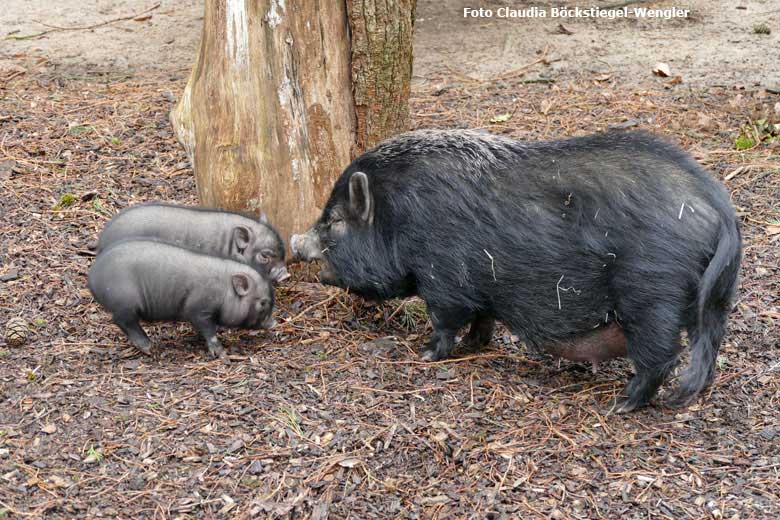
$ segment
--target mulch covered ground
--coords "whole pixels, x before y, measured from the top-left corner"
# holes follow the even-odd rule
[[[221,333],[233,363],[209,360],[202,341],[185,325],[147,326],[157,346],[154,359],[135,353],[86,291],[87,247],[112,213],[130,204],[154,199],[196,203],[194,178],[166,119],[185,79],[153,76],[107,81],[18,74],[0,85],[0,328],[13,318],[22,346],[0,340],[0,517],[243,518],[668,518],[780,518],[780,300],[780,142],[734,147],[742,125],[768,118],[780,123],[780,95],[723,88],[701,90],[658,82],[641,89],[610,77],[585,78],[567,85],[524,83],[519,79],[479,82],[455,75],[417,87],[412,100],[415,127],[481,127],[527,139],[554,138],[590,132],[613,125],[654,130],[682,144],[728,186],[741,216],[745,247],[741,287],[713,387],[690,409],[672,410],[659,405],[623,416],[605,416],[603,406],[631,376],[627,361],[609,362],[594,376],[587,366],[550,359],[531,351],[500,329],[487,350],[444,362],[422,363],[417,355],[430,329],[419,300],[371,306],[339,290],[312,283],[314,271],[299,265],[292,280],[278,291],[278,329],[256,333]],[[743,130],[754,141],[768,132],[760,124]]]

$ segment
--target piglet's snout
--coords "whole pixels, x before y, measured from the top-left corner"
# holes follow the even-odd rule
[[[276,326],[277,325],[277,321],[273,318],[273,316],[269,314],[263,321],[260,326],[264,329],[270,329]]]
[[[291,276],[284,265],[272,268],[270,276],[276,283],[280,283],[286,280],[291,277]]]

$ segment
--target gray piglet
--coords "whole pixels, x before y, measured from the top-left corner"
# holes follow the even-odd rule
[[[113,320],[125,333],[132,344],[146,355],[151,353],[151,343],[138,321],[188,321],[205,338],[210,355],[226,358],[225,352],[216,335],[217,325],[240,329],[271,328],[274,324],[272,313],[274,298],[272,285],[257,271],[249,265],[228,259],[214,257],[157,241],[131,240],[115,244],[99,254],[88,272],[88,286],[95,299],[113,316]]]
[[[107,223],[99,237],[97,249],[97,254],[119,241],[133,239],[152,239],[167,242],[197,251],[248,263],[277,283],[289,277],[284,261],[285,257],[284,243],[276,230],[266,222],[263,216],[259,221],[245,215],[233,212],[160,203],[146,203],[130,207],[120,212]]]

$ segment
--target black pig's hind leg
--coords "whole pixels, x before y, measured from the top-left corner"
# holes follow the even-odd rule
[[[677,364],[680,347],[680,328],[678,324],[679,317],[668,308],[639,311],[621,322],[627,339],[627,357],[634,363],[635,375],[626,386],[621,395],[612,406],[612,412],[623,413],[648,405],[660,386]]]
[[[151,355],[151,342],[143,329],[140,325],[137,316],[124,313],[116,313],[113,317],[114,321],[126,335],[130,343],[140,351],[146,355]]]

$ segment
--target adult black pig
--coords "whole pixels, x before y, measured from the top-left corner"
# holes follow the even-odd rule
[[[97,256],[88,273],[88,286],[94,297],[113,316],[113,320],[125,333],[132,344],[147,355],[151,353],[151,343],[138,321],[188,321],[206,340],[209,352],[214,356],[225,357],[225,352],[216,335],[217,325],[245,329],[271,328],[274,323],[271,313],[273,306],[273,287],[257,270],[242,262],[211,256],[157,241],[141,240],[130,240],[114,244]]]
[[[491,339],[494,318],[502,321],[516,334],[535,346],[569,341],[616,315],[627,340],[627,357],[634,363],[636,373],[615,405],[615,411],[628,411],[648,403],[674,366],[678,357],[681,330],[686,329],[691,346],[691,362],[669,404],[686,405],[713,379],[715,362],[736,287],[741,254],[741,236],[727,191],[682,150],[649,134],[614,132],[549,142],[523,142],[480,131],[416,131],[388,140],[354,160],[337,181],[321,217],[306,234],[292,238],[293,254],[307,260],[324,259],[321,280],[375,299],[419,294],[426,302],[434,329],[425,358],[434,360],[449,356],[457,329],[472,321],[467,341],[482,345]]]
[[[115,242],[131,239],[152,239],[164,241],[190,249],[249,263],[277,283],[289,277],[284,263],[285,257],[284,243],[276,230],[261,217],[259,221],[243,214],[227,211],[160,203],[146,203],[133,206],[120,212],[107,223],[100,235],[97,248],[98,254]]]

